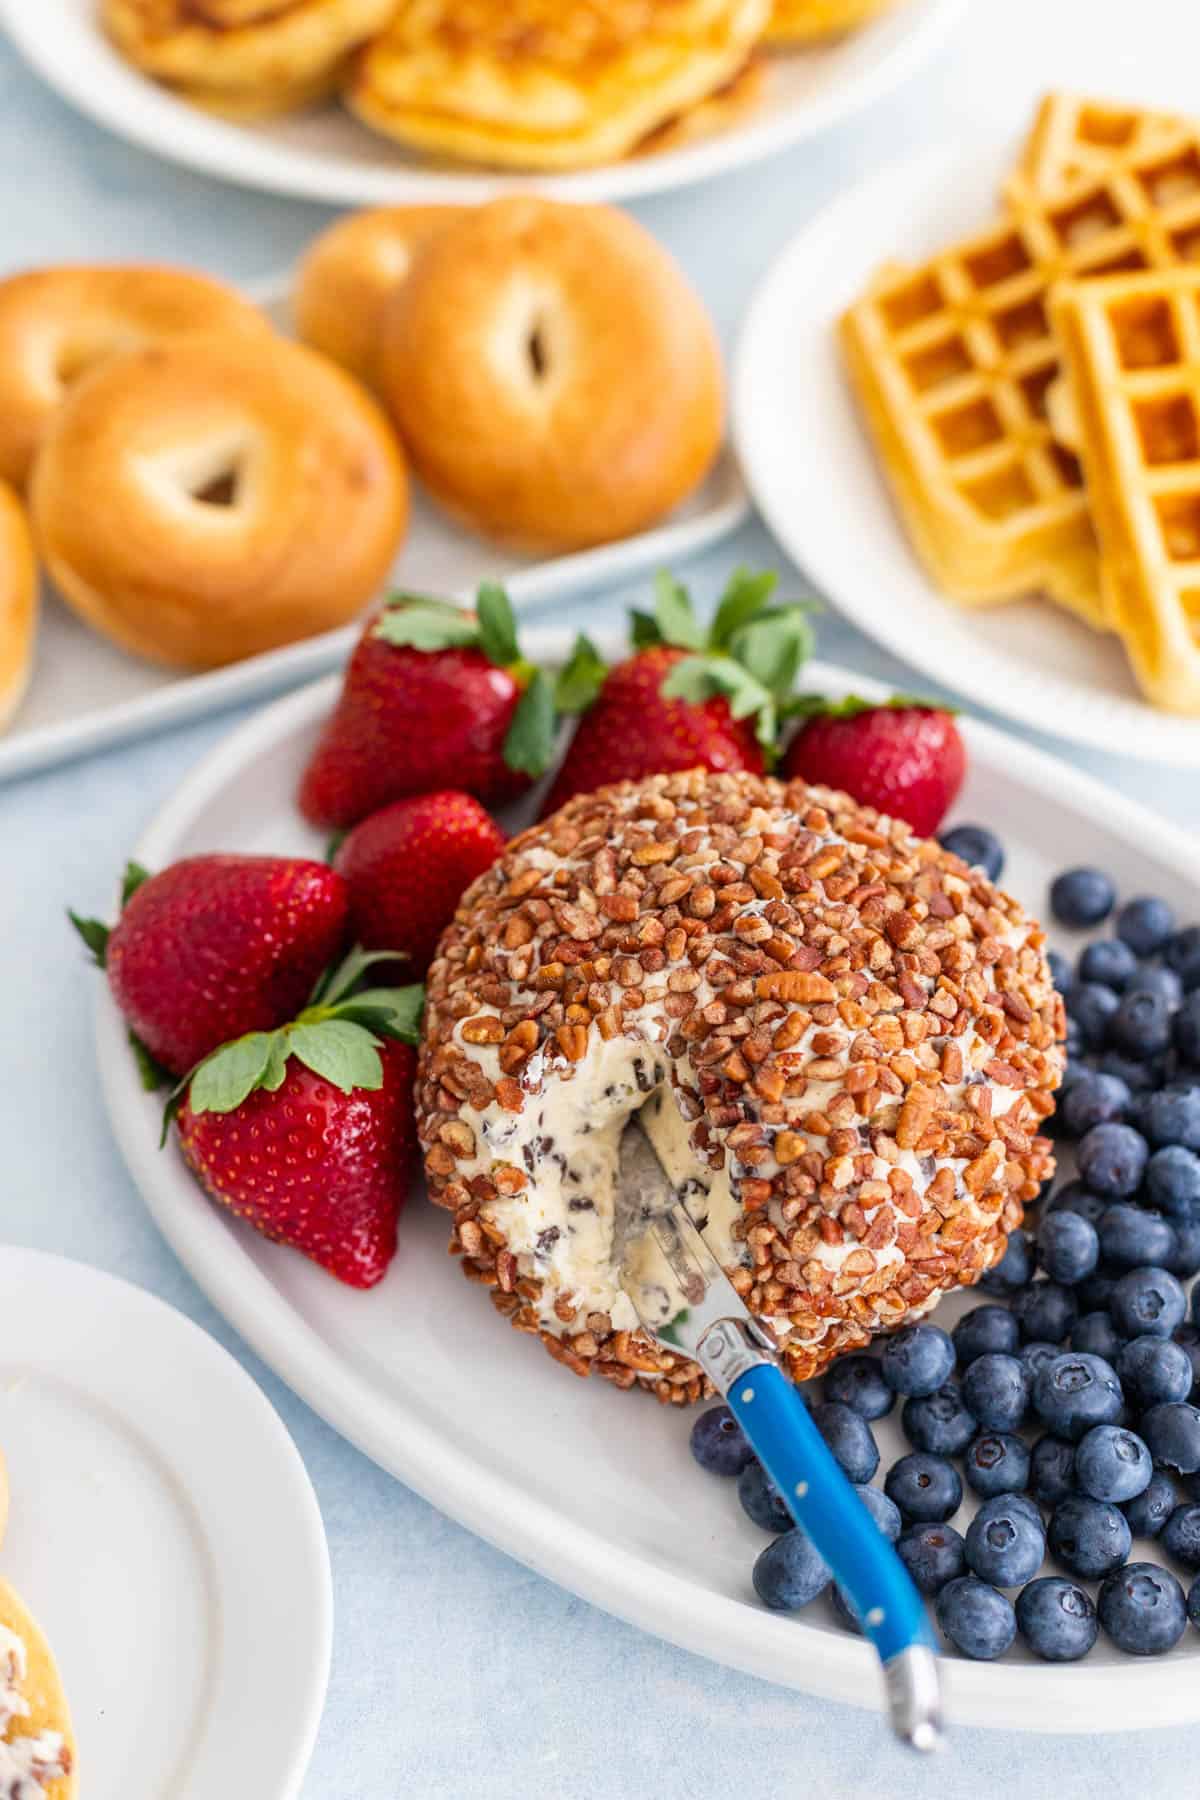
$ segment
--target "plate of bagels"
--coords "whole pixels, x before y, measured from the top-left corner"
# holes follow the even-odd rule
[[[17,274],[0,283],[0,667],[0,778],[268,691],[332,666],[350,648],[359,615],[391,585],[462,594],[486,577],[509,581],[514,604],[540,603],[693,553],[742,522],[748,501],[724,436],[724,368],[708,312],[676,264],[637,223],[609,208],[514,194],[479,207],[402,206],[349,215],[321,235],[291,278],[265,285],[256,300],[194,270],[71,265]]]
[[[900,82],[937,47],[964,8],[963,0],[402,0],[47,0],[37,6],[0,0],[0,22],[37,72],[77,109],[157,154],[246,185],[346,204],[429,199],[475,203],[506,187],[533,183],[579,199],[616,199],[677,187],[770,153],[824,128]]]

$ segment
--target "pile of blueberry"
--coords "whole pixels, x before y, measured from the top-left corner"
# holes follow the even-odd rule
[[[910,1326],[883,1341],[878,1352],[845,1356],[828,1371],[812,1418],[923,1594],[932,1598],[942,1634],[961,1654],[983,1660],[1003,1655],[1019,1633],[1034,1654],[1053,1662],[1086,1657],[1102,1629],[1117,1648],[1136,1656],[1162,1653],[1200,1622],[1200,1406],[1200,1283],[1189,1307],[1183,1284],[1200,1271],[1200,926],[1179,929],[1164,900],[1144,896],[1116,910],[1114,935],[1087,943],[1074,968],[1055,951],[1050,960],[1066,1005],[1068,1068],[1052,1128],[1059,1140],[1061,1166],[1073,1143],[1078,1173],[1043,1198],[1035,1232],[1014,1233],[1003,1260],[982,1279],[992,1300],[963,1315],[951,1336],[930,1322]],[[691,1450],[702,1467],[736,1479],[743,1509],[771,1538],[754,1565],[754,1586],[768,1608],[796,1611],[827,1590],[841,1623],[858,1631],[852,1608],[807,1535],[793,1521],[728,1409],[718,1405],[695,1421]],[[1117,908],[1113,883],[1098,869],[1073,869],[1054,880],[1049,903],[1057,922],[1075,930],[1101,925]],[[943,841],[997,878],[1004,858],[998,840],[980,827],[961,827]],[[873,1488],[880,1457],[871,1426],[899,1402],[901,1426],[911,1447]],[[953,1526],[966,1482],[980,1503],[963,1533]],[[1163,1561],[1130,1560],[1135,1539],[1152,1540]],[[1063,1573],[1041,1574],[1048,1555]]]

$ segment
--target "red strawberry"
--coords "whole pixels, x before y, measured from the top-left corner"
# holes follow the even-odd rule
[[[883,813],[905,820],[920,837],[933,835],[961,787],[966,769],[966,750],[952,715],[945,710],[900,696],[882,705],[851,697],[813,712],[789,744],[782,765],[782,774],[838,789]]]
[[[416,1068],[414,1043],[423,996],[420,988],[354,990],[367,965],[378,959],[357,950],[322,983],[314,1000],[290,1025],[237,1038],[208,1056],[168,1105],[168,1118],[177,1105],[182,1154],[208,1193],[269,1238],[291,1245],[352,1286],[367,1288],[382,1279],[396,1247],[397,1221],[415,1164],[416,1136],[412,1091]]]
[[[773,758],[778,704],[790,690],[811,638],[802,607],[769,605],[775,577],[736,572],[707,630],[696,621],[687,591],[667,576],[657,580],[655,615],[633,614],[635,654],[609,671],[596,699],[581,719],[543,811],[553,812],[573,795],[618,781],[697,767],[762,773]]]
[[[503,589],[487,583],[478,590],[475,616],[443,602],[402,594],[367,624],[347,669],[341,697],[318,742],[302,780],[298,804],[308,820],[322,827],[348,827],[397,798],[444,787],[449,779],[484,801],[499,804],[518,795],[548,766],[553,747],[554,707],[548,678],[521,658],[511,608]]]
[[[250,1031],[271,1029],[294,1016],[309,996],[319,976],[344,944],[348,896],[342,877],[322,863],[298,858],[243,855],[210,855],[185,859],[150,877],[132,864],[126,874],[123,912],[111,931],[100,923],[70,916],[99,963],[106,969],[112,994],[133,1033],[154,1059],[174,1075],[182,1076],[224,1041]]]
[[[506,837],[477,800],[465,793],[446,790],[396,802],[371,816],[349,832],[336,853],[335,866],[348,885],[353,937],[368,949],[397,949],[405,952],[404,973],[410,977],[423,974],[464,890],[500,855]]]

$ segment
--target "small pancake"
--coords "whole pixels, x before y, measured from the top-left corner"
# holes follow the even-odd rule
[[[212,2],[202,10],[191,0],[101,0],[102,25],[119,52],[135,66],[192,97],[191,90],[218,94],[235,90],[251,97],[259,91],[273,97],[310,88],[313,82],[335,71],[347,52],[379,30],[393,11],[397,0],[278,0],[268,9],[245,0],[223,0],[223,18],[214,18]]]
[[[892,6],[896,0],[774,0],[774,7],[766,33],[766,42],[776,45],[799,45],[818,42],[853,30]]]
[[[407,144],[447,157],[496,166],[567,170],[626,156],[649,133],[694,106],[736,75],[765,26],[771,0],[582,0],[568,9],[558,0],[413,0],[396,14],[389,27],[354,56],[344,98],[366,124]]]
[[[760,103],[766,86],[767,68],[765,59],[752,55],[732,78],[694,106],[670,119],[636,144],[633,154],[640,156],[678,149],[731,128]]]
[[[237,123],[250,123],[292,114],[327,101],[338,91],[344,67],[343,60],[328,69],[294,82],[250,88],[211,87],[198,84],[168,84],[179,98],[200,109]]]
[[[10,1744],[22,1737],[36,1737],[43,1732],[57,1732],[65,1742],[70,1769],[63,1777],[50,1781],[45,1789],[47,1800],[74,1800],[77,1793],[77,1752],[68,1704],[54,1659],[42,1631],[7,1582],[0,1581],[0,1625],[20,1638],[25,1654],[25,1671],[17,1686],[28,1711],[10,1721],[3,1739]]]

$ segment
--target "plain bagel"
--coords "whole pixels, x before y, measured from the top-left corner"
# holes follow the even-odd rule
[[[30,531],[22,504],[10,487],[0,481],[0,732],[8,725],[23,697],[31,671],[38,602],[38,577]],[[6,1508],[6,1489],[0,1469],[0,1537]]]
[[[435,234],[464,217],[465,208],[444,205],[380,207],[351,214],[337,221],[316,239],[301,263],[293,305],[299,338],[333,359],[364,382],[374,386],[376,354],[386,305],[408,276],[416,256]]]
[[[22,273],[0,282],[0,477],[23,489],[45,429],[75,380],[107,355],[185,333],[270,329],[262,313],[229,287],[206,276],[168,267],[131,266],[63,266]]]
[[[709,315],[675,263],[640,225],[614,209],[521,197],[504,198],[478,209],[433,239],[387,309],[377,368],[380,389],[426,485],[446,509],[491,539],[544,550],[568,550],[625,537],[664,515],[697,486],[716,456],[722,434],[723,384],[719,350]]]
[[[284,339],[243,334],[180,339],[112,357],[79,383],[55,420],[35,469],[31,497],[36,541],[60,593],[85,620],[132,652],[169,664],[203,668],[225,664],[343,624],[353,618],[384,581],[407,521],[407,482],[401,452],[385,418],[371,397],[330,361]]]

